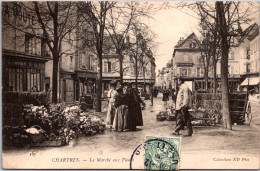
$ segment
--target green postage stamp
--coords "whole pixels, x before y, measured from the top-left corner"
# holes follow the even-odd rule
[[[174,137],[170,138],[162,137],[155,137],[147,136],[146,139],[146,148],[145,152],[144,165],[145,169],[150,170],[179,170],[180,160],[180,145],[181,141],[180,137]]]

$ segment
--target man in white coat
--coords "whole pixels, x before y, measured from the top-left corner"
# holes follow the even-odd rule
[[[177,95],[176,104],[176,110],[177,116],[176,121],[176,128],[173,134],[178,135],[180,130],[184,130],[184,126],[186,125],[188,129],[188,135],[186,136],[192,136],[193,132],[191,122],[189,111],[188,111],[191,106],[190,107],[191,101],[191,92],[189,89],[189,88],[184,82],[183,78],[179,77],[178,80],[179,90]]]

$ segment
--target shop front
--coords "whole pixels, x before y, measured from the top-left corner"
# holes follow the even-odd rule
[[[77,71],[76,74],[75,83],[76,91],[76,101],[79,101],[81,96],[91,96],[95,95],[96,91],[96,83],[97,73],[95,72],[83,72]]]
[[[3,50],[2,67],[2,77],[3,91],[16,91],[21,92],[25,91],[36,92],[40,92],[45,90],[45,63],[50,59],[39,56],[33,55],[26,55],[26,54]]]
[[[75,73],[73,72],[60,71],[60,86],[61,86],[60,90],[61,90],[60,94],[61,102],[71,102],[75,101]]]
[[[259,92],[259,88],[260,78],[258,74],[250,74],[252,75],[248,75],[243,81],[240,85],[241,89],[240,87],[241,91],[247,91],[247,90],[251,92],[253,94],[259,94],[260,90]]]

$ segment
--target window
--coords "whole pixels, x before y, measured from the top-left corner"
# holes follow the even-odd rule
[[[194,42],[190,42],[189,47],[190,48],[196,48],[196,43]]]
[[[250,49],[247,49],[246,52],[246,59],[250,59]]]
[[[94,61],[93,55],[90,55],[89,58],[89,69],[92,70],[93,68],[93,59]]]
[[[250,73],[250,63],[247,63],[246,66],[246,73]]]
[[[182,68],[182,76],[188,76],[188,69],[186,68]]]
[[[197,77],[201,77],[201,68],[197,68]]]
[[[104,72],[111,72],[111,62],[109,61],[105,61],[104,64]]]
[[[109,83],[106,83],[105,81],[104,86],[104,90],[107,91],[109,90]]]
[[[70,56],[70,69],[73,69],[73,56]]]
[[[43,89],[42,80],[42,74],[44,72],[39,69],[28,69],[12,68],[8,68],[8,90],[11,91],[40,91]]]
[[[45,40],[43,39],[41,39],[41,56],[48,56],[49,58],[50,54],[50,51],[48,46]]]
[[[85,68],[86,66],[86,54],[84,52],[82,55],[82,67]]]
[[[111,72],[111,62],[108,62],[108,72]]]
[[[229,74],[233,74],[233,66],[230,66],[229,64],[228,69]]]
[[[234,58],[234,51],[231,51],[229,54],[229,60],[233,60]]]
[[[33,35],[29,34],[25,34],[25,53],[27,54],[31,54],[29,55],[34,54],[32,55],[36,54],[36,39]]]
[[[138,71],[138,75],[141,76],[143,76],[143,68],[140,68]]]
[[[81,53],[83,54],[80,54],[80,68],[85,68],[86,66],[85,61],[86,63],[86,57],[85,53]]]

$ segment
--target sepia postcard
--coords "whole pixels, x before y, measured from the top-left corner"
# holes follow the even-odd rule
[[[259,6],[258,1],[73,1],[3,1],[1,5],[2,75],[2,169],[128,169],[167,170],[200,169],[260,169],[260,89]]]

